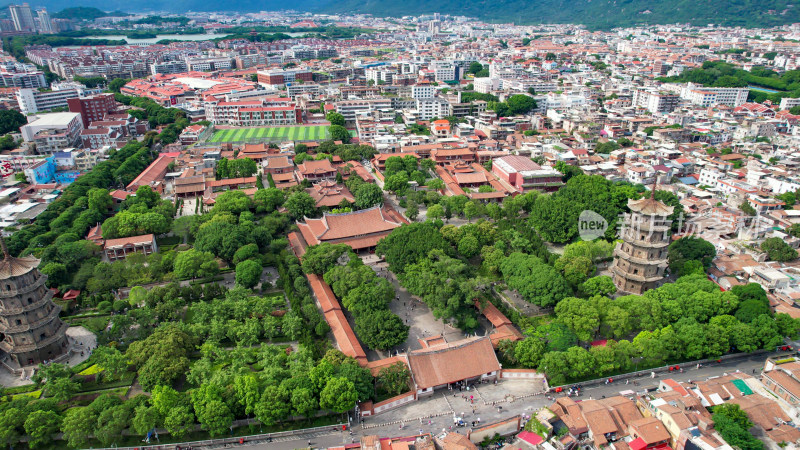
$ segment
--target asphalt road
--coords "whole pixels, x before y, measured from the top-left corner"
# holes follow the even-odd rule
[[[683,372],[656,374],[655,378],[645,376],[636,379],[638,386],[634,385],[632,380],[629,385],[624,382],[614,382],[608,385],[603,384],[591,387],[584,387],[580,399],[595,399],[617,395],[620,391],[633,390],[637,392],[656,387],[662,379],[671,378],[678,381],[701,380],[737,371],[758,375],[762,369],[766,355],[759,355],[743,359],[708,364],[698,369],[694,366],[683,365]],[[334,431],[317,433],[309,435],[299,435],[277,439],[272,442],[253,442],[237,447],[268,450],[287,450],[307,448],[310,440],[312,448],[325,448],[347,444],[352,441],[359,442],[361,436],[378,434],[383,437],[403,436],[418,433],[417,425],[409,425],[403,431],[394,426],[379,427],[362,431],[356,425],[352,437],[348,432]],[[528,414],[553,402],[544,396],[530,397],[526,402],[516,402],[507,406],[517,412]],[[425,432],[437,432],[453,422],[449,416],[436,419],[432,425],[423,427]],[[367,418],[366,424],[382,422],[382,415],[378,415],[373,418]],[[481,409],[491,409],[485,406]]]

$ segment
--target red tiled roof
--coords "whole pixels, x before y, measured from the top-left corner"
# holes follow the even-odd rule
[[[155,238],[153,234],[148,234],[144,235],[122,238],[105,240],[104,249],[120,247],[127,245],[131,245],[151,243],[155,242]]]
[[[500,370],[500,366],[490,340],[486,337],[474,337],[454,342],[409,352],[408,359],[415,383],[419,389],[438,386],[482,375]]]

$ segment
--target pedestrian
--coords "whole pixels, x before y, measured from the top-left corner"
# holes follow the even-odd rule
[[[311,447],[311,440],[308,440],[308,447]]]

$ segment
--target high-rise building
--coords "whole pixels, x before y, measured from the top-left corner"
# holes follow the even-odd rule
[[[621,232],[622,243],[613,251],[615,257],[611,270],[614,276],[614,283],[620,292],[642,295],[645,291],[655,288],[663,279],[668,260],[668,248],[670,241],[671,220],[668,218],[675,209],[657,200],[652,196],[641,199],[627,201],[631,214],[626,214]]]
[[[37,11],[39,26],[40,33],[51,34],[54,32],[53,23],[46,9],[42,8],[42,9]]]
[[[69,351],[66,333],[67,325],[59,319],[60,307],[52,301],[53,292],[44,285],[47,277],[38,270],[40,260],[32,256],[17,258],[11,256],[4,241],[0,237],[0,245],[4,258],[0,263],[0,353],[5,365],[15,371],[47,361],[57,360]]]
[[[102,120],[107,112],[114,110],[116,103],[114,99],[114,94],[106,93],[92,96],[76,98],[71,98],[67,99],[67,104],[70,112],[76,112],[80,114],[83,122],[84,128],[88,128],[91,122]]]
[[[35,32],[36,28],[35,23],[31,9],[28,3],[24,3],[21,5],[17,5],[13,4],[9,5],[9,11],[16,30],[16,31],[27,32]]]

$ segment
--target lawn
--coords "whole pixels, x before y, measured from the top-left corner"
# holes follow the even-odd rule
[[[303,141],[324,140],[329,139],[328,127],[321,125],[311,125],[309,126],[256,127],[250,128],[244,128],[224,129],[216,131],[208,141],[210,143],[241,142],[270,141]]]

